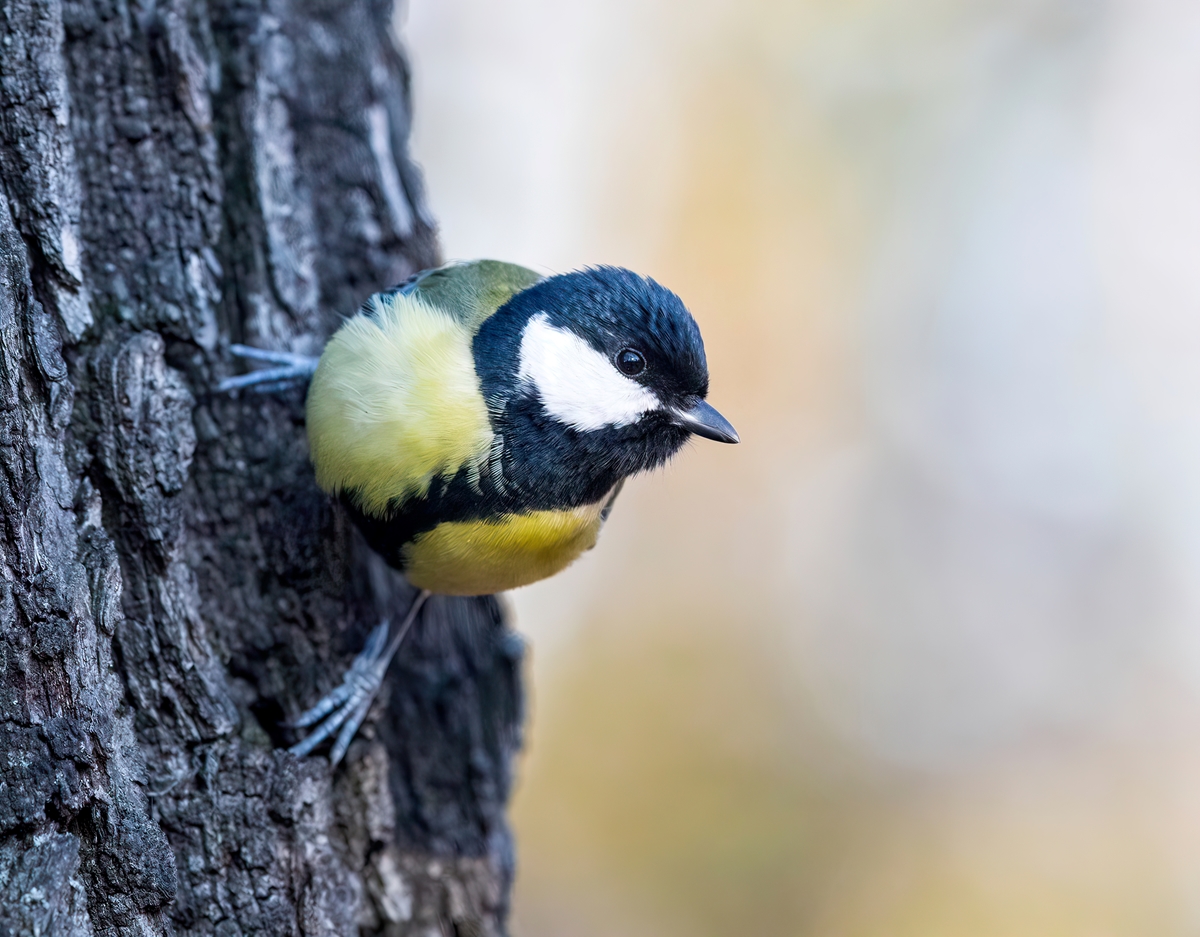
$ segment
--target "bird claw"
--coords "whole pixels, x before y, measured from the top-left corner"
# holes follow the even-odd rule
[[[423,589],[414,600],[400,627],[389,642],[390,624],[386,619],[372,630],[363,649],[355,658],[340,684],[289,724],[294,728],[316,727],[306,737],[287,750],[297,757],[305,757],[333,733],[338,733],[329,755],[331,764],[336,765],[341,761],[378,693],[390,662],[430,593]]]
[[[237,357],[278,365],[224,379],[217,386],[218,393],[252,387],[259,392],[266,392],[311,379],[320,358],[288,352],[266,350],[233,343],[229,350]]]
[[[289,748],[290,752],[298,757],[306,756],[335,731],[342,729],[330,757],[332,763],[337,764],[379,690],[386,667],[386,660],[380,667],[389,629],[389,622],[385,621],[372,630],[362,651],[357,655],[340,684],[289,724],[294,728],[306,728],[317,725],[303,740]],[[342,744],[347,727],[350,735]]]

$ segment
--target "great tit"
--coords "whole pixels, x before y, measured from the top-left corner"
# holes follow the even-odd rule
[[[376,294],[339,328],[318,359],[234,345],[235,353],[278,365],[224,381],[221,390],[311,378],[305,413],[311,456],[319,486],[339,499],[373,548],[422,591],[391,641],[387,622],[377,627],[341,685],[292,724],[301,727],[322,724],[291,750],[303,756],[340,727],[330,760],[339,761],[378,690],[387,666],[428,594],[479,595],[508,590],[552,576],[593,546],[626,477],[664,464],[693,434],[726,443],[740,441],[732,425],[707,403],[708,373],[700,330],[677,294],[622,267],[598,267],[547,277],[513,264],[484,259],[420,272],[398,287]]]

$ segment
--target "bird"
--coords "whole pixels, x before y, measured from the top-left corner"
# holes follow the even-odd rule
[[[419,590],[399,629],[384,621],[374,629],[340,685],[291,723],[294,728],[313,730],[289,750],[302,757],[338,731],[329,759],[340,762],[379,690],[388,666],[429,595],[471,596],[504,592],[554,575],[594,546],[626,478],[662,466],[695,435],[727,444],[740,442],[735,428],[708,402],[709,376],[700,328],[678,295],[650,278],[620,267],[596,266],[551,276],[496,259],[456,262],[419,272],[396,287],[374,294],[335,331],[318,358],[233,344],[234,355],[275,365],[223,380],[217,390],[268,389],[307,379],[306,428],[316,482],[342,504],[371,547]]]

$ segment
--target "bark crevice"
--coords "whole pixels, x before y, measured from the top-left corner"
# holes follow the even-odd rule
[[[210,388],[238,367],[227,352],[231,340],[311,353],[371,293],[439,260],[434,230],[407,144],[410,119],[407,64],[392,35],[390,2],[176,0],[140,6],[106,0],[10,0],[0,12],[0,934],[503,934],[513,857],[504,812],[522,717],[519,645],[494,598],[433,600],[400,653],[375,716],[338,771],[278,750],[290,737],[282,722],[327,691],[380,616],[402,614],[413,592],[383,565],[313,482],[304,436],[302,392],[216,396]]]

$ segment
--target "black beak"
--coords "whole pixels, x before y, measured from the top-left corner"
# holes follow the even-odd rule
[[[703,400],[698,400],[693,407],[687,410],[673,410],[672,414],[676,424],[697,435],[720,442],[734,444],[740,441],[739,435],[731,424],[714,408]]]

